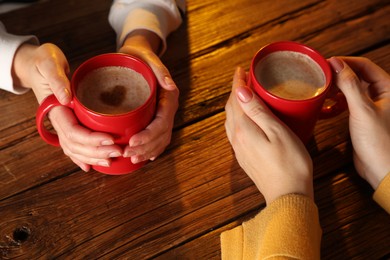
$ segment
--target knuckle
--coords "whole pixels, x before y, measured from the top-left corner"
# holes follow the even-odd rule
[[[178,104],[178,99],[180,95],[180,91],[177,87],[173,89],[172,92],[174,99],[175,97],[176,102],[174,103]]]
[[[366,57],[360,56],[362,57],[358,57],[360,58],[362,63],[366,64],[371,63],[373,63],[372,60]]]
[[[266,109],[264,107],[257,104],[252,106],[251,106],[248,111],[248,116],[253,117],[258,117],[265,113],[266,111]]]
[[[71,157],[72,153],[69,153],[71,152],[66,149],[63,149],[64,154],[69,157]]]
[[[350,87],[354,87],[360,85],[360,81],[358,77],[353,71],[349,69],[350,70],[345,70],[345,72],[342,76],[342,82],[345,82],[345,86]]]
[[[70,131],[65,131],[63,134],[65,139],[71,141],[75,140],[74,139],[74,136],[72,132]]]
[[[269,132],[270,136],[271,134],[275,137],[283,137],[285,134],[285,127],[282,125],[278,123],[270,123],[269,126]]]
[[[247,136],[245,132],[245,127],[242,126],[242,124],[238,124],[235,126],[235,130],[232,135],[232,145],[235,147],[240,144],[241,146],[241,144],[245,145],[246,141],[246,136]]]

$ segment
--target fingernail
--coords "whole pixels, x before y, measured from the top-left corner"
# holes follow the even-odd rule
[[[111,158],[115,158],[120,156],[122,155],[118,152],[113,152],[109,154],[110,159]]]
[[[69,89],[65,88],[64,89],[65,94],[66,92],[67,97],[71,97],[71,95]]]
[[[90,167],[89,167],[86,165],[81,164],[81,165],[78,166],[85,172],[89,172]]]
[[[154,161],[156,158],[157,157],[153,157],[149,159],[152,161]]]
[[[240,100],[245,103],[249,102],[253,97],[253,92],[247,87],[239,87],[237,90],[237,94]]]
[[[235,71],[235,73],[240,74],[238,73],[242,73],[240,72],[244,69],[242,68],[239,66],[238,66]]]
[[[334,70],[337,74],[341,72],[342,71],[344,67],[344,64],[339,58],[333,57],[329,59],[329,61],[332,66]]]
[[[140,161],[138,157],[132,157],[131,160],[132,163],[135,164],[139,163]]]
[[[71,96],[70,91],[66,88],[64,88],[64,93],[66,94],[61,96],[61,101],[62,99],[63,104],[69,103],[70,101]]]
[[[142,141],[140,140],[134,140],[136,141],[132,140],[131,139],[129,146],[131,147],[135,147],[141,145],[142,145]]]
[[[131,157],[137,154],[133,151],[125,151],[125,154],[124,152],[123,157],[127,157],[125,158]]]
[[[172,80],[173,79],[167,76],[165,76],[165,80],[164,78],[166,85],[174,87],[176,87],[176,85],[174,81]]]
[[[100,166],[107,167],[109,167],[109,162],[107,161],[99,161],[96,163]]]
[[[113,140],[103,140],[101,143],[101,145],[105,146],[108,145],[113,145],[114,144]]]

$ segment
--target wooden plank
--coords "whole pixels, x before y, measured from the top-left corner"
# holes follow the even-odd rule
[[[108,12],[112,1],[102,0],[94,1],[93,5],[87,1],[82,2],[53,0],[51,1],[41,1],[28,7],[16,10],[8,13],[0,14],[0,19],[5,25],[9,32],[20,35],[31,34],[37,35],[41,42],[52,42],[60,46],[65,53],[69,60],[72,71],[85,59],[99,53],[113,51],[115,50],[115,36],[107,20]],[[0,126],[0,130],[4,137],[0,139],[0,149],[6,144],[14,143],[35,131],[34,127],[35,121],[35,112],[37,107],[37,103],[32,92],[19,96],[0,90],[0,104],[2,124]]]
[[[322,51],[326,56],[360,54],[370,57],[389,71],[389,31],[386,18],[389,12],[389,4],[385,1],[312,1],[292,2],[286,9],[277,7],[276,2],[268,3],[244,0],[249,6],[243,5],[253,16],[240,14],[236,1],[230,0],[223,6],[212,0],[200,1],[190,1],[187,22],[168,40],[171,48],[164,57],[181,89],[181,109],[178,114],[172,143],[162,157],[131,175],[113,177],[95,173],[84,174],[63,155],[61,149],[48,146],[40,140],[35,131],[34,120],[35,101],[32,93],[21,96],[0,92],[0,108],[9,113],[1,114],[0,137],[1,164],[0,171],[0,255],[6,257],[38,258],[63,257],[97,257],[114,258],[127,256],[132,258],[194,256],[219,259],[219,231],[238,225],[242,220],[252,216],[264,206],[264,199],[235,161],[232,151],[225,137],[223,108],[230,90],[233,71],[238,64],[248,68],[249,62],[255,51],[266,42],[281,39],[300,40]],[[347,112],[337,117],[317,122],[315,138],[308,147],[315,164],[316,195],[324,230],[323,259],[337,259],[347,252],[348,258],[379,258],[388,253],[389,217],[371,202],[369,188],[355,177],[348,177],[354,171],[340,172],[340,169],[351,163],[351,147],[348,141]],[[86,9],[90,4],[84,3],[67,18],[66,14],[75,8],[75,1],[68,1],[51,28],[46,27],[47,20],[22,28],[23,21],[7,15],[7,21],[17,20],[12,30],[36,31],[44,39],[61,44],[70,55],[72,68],[87,56],[114,48],[113,35],[105,17],[110,3],[99,0],[90,10]],[[89,21],[93,18],[98,20],[86,35],[81,34],[86,29],[74,27]],[[61,1],[45,1],[45,8],[59,6]],[[29,233],[24,241],[15,241],[20,231]],[[25,9],[12,14],[28,14]]]
[[[209,0],[207,1],[194,1],[193,5],[189,5],[188,16],[188,26],[191,32],[188,36],[190,45],[190,53],[203,52],[209,48],[214,48],[223,42],[236,37],[240,34],[249,32],[255,29],[273,21],[308,8],[321,2],[317,0],[309,0],[301,1],[287,0],[283,2],[283,8],[280,8],[280,4],[272,1],[258,1],[244,0],[239,2],[232,0],[227,0],[223,6],[216,1]]]
[[[6,123],[8,122],[15,126],[15,128],[8,126],[10,125],[2,124],[2,126],[7,126],[6,130],[1,132],[7,137],[3,139],[4,143],[13,143],[23,139],[29,137],[34,134],[34,123],[33,118],[34,114],[32,111],[36,110],[30,108],[34,106],[33,96],[31,94],[20,96],[16,96],[9,94],[5,94],[3,100],[8,100],[4,104],[2,101],[2,109],[13,109],[15,108],[20,109],[17,113],[3,121]],[[215,99],[211,100],[211,106],[214,111],[217,111],[223,108],[226,98],[228,92],[223,96],[224,97],[216,100],[220,100],[216,103],[218,104],[213,103]],[[384,60],[389,54],[389,47],[385,47],[380,50],[381,55],[377,55],[374,57],[381,57],[385,66],[385,68],[388,67],[388,59]],[[209,105],[206,100],[204,103],[199,103],[204,111]],[[28,114],[29,120],[21,122],[18,121],[19,118],[25,118],[26,114]],[[49,148],[42,153],[46,154],[51,152],[52,147],[48,146]],[[13,106],[11,104],[17,101],[19,105]],[[202,114],[200,112],[197,116],[198,118],[202,118]],[[196,111],[190,110],[192,114],[196,115]],[[70,171],[72,171],[75,169],[68,166],[65,167],[69,167]],[[320,140],[326,140],[326,135]],[[11,115],[11,113],[3,113],[6,115]],[[202,66],[197,70],[202,71]],[[226,73],[225,77],[231,77]],[[15,172],[13,169],[11,172]],[[25,150],[29,150],[28,148]],[[23,174],[20,176],[24,176]]]
[[[77,167],[63,154],[61,148],[55,148],[43,142],[39,137],[35,129],[34,121],[27,121],[27,123],[17,125],[0,133],[3,134],[9,134],[3,144],[2,157],[3,177],[3,186],[0,190],[0,199],[20,192],[63,175],[77,171]],[[315,138],[309,145],[309,151],[313,155],[315,164],[315,171],[318,176],[325,174],[331,169],[336,169],[341,166],[336,163],[330,169],[326,164],[316,162],[338,161],[342,158],[344,161],[348,161],[350,150],[344,140],[348,139],[347,114],[345,113],[332,119],[318,121]],[[182,130],[174,133],[172,144],[168,147],[167,154],[172,153],[175,157],[180,151],[180,146],[185,144],[190,140],[201,138],[198,133],[193,137],[187,136],[183,142]],[[212,128],[208,134],[212,140],[211,143],[226,142],[219,139],[225,136],[223,126],[224,114],[219,114],[217,122],[210,123]],[[184,132],[193,134],[200,128],[204,128],[202,121]],[[41,154],[48,155],[40,159],[40,163],[36,163],[36,154]],[[210,150],[206,144],[204,150],[200,150],[199,153]],[[46,167],[52,164],[52,168]],[[327,147],[334,147],[332,150]],[[228,145],[225,149],[230,149]],[[62,172],[57,170],[62,168]],[[28,172],[24,169],[30,169]],[[325,128],[326,124],[330,125]],[[22,158],[22,162],[18,161]]]
[[[24,138],[32,133],[36,131],[35,126],[35,112],[38,106],[36,99],[32,92],[22,95],[17,95],[0,90],[0,110],[2,111],[1,115],[0,134],[1,135],[0,142],[0,150],[7,146],[15,142],[16,140]]]
[[[84,174],[79,171],[13,196],[0,202],[1,214],[1,222],[6,224],[9,235],[16,228],[25,225],[34,230],[33,239],[6,252],[14,257],[28,251],[33,258],[43,255],[59,256],[63,254],[76,256],[81,254],[92,257],[107,255],[112,259],[121,254],[143,258],[151,257],[218,227],[240,215],[258,208],[264,204],[264,200],[247,176],[241,170],[235,160],[229,144],[225,136],[223,124],[225,119],[224,112],[187,127],[175,133],[173,145],[160,159],[132,174],[118,177],[111,177],[96,173]],[[339,153],[323,157],[322,165],[327,165],[318,176],[326,175],[348,163],[339,160]],[[332,129],[327,129],[328,145],[340,142]],[[43,169],[36,170],[24,164],[21,169],[31,169],[33,177]],[[56,240],[57,247],[41,246]],[[46,163],[59,163],[52,157],[48,156]],[[58,231],[65,228],[67,232],[55,232],[50,236],[50,230]],[[9,248],[9,244],[3,241],[2,248]],[[17,187],[13,187],[7,194],[14,192]],[[55,170],[55,165],[46,168]],[[67,169],[62,169],[58,172],[64,173]],[[323,155],[318,151],[318,159]],[[341,145],[345,150],[348,145]],[[341,149],[340,154],[347,153]],[[34,215],[30,215],[34,211],[38,212]]]
[[[200,216],[199,210],[207,204],[229,195],[231,175],[226,170],[231,168],[231,161],[227,159],[232,157],[231,152],[225,139],[211,147],[209,141],[210,133],[217,130],[218,140],[225,130],[213,121],[200,125],[188,132],[184,133],[186,145],[177,146],[177,151],[181,154],[181,158],[174,158],[168,153],[158,163],[158,167],[152,163],[136,173],[119,177],[112,177],[99,174],[74,174],[61,178],[61,182],[55,181],[25,192],[0,202],[2,230],[7,226],[5,234],[11,235],[15,228],[25,225],[29,226],[31,230],[35,230],[31,240],[15,248],[10,248],[6,241],[2,241],[1,248],[8,249],[7,254],[15,256],[27,252],[33,257],[37,257],[43,254],[57,256],[64,253],[69,254],[69,250],[75,249],[74,253],[83,255],[92,254],[99,255],[120,246],[124,243],[134,241],[144,244],[150,231],[160,232],[160,227],[179,218],[185,218],[187,222],[193,220],[184,217],[190,212],[196,211]],[[234,189],[240,190],[251,184],[249,179],[241,175],[236,177]],[[206,168],[210,164],[215,165],[206,169],[197,176],[193,176],[194,167]],[[220,163],[215,150],[226,153],[226,161]],[[111,243],[110,247],[95,248],[100,243]],[[225,174],[228,179],[219,184],[224,179],[215,174],[219,172]],[[56,240],[58,245],[54,248],[44,246]],[[210,148],[210,152],[199,152],[206,147]],[[202,190],[203,196],[198,196],[196,190]],[[216,207],[208,207],[207,210],[215,211]],[[192,147],[195,142],[198,147],[195,151]],[[157,253],[149,248],[148,254]],[[58,233],[63,227],[68,231]],[[74,249],[74,244],[83,246]],[[36,210],[35,216],[29,213]],[[141,250],[141,246],[133,250]],[[21,209],[15,212],[15,208]],[[213,221],[208,225],[214,225]]]
[[[168,50],[167,54],[165,58],[177,61],[174,57],[181,59],[186,57],[189,54],[199,56],[217,49],[224,43],[224,45],[229,45],[229,40],[233,44],[259,33],[262,28],[263,43],[275,40],[273,36],[274,32],[268,34],[267,31],[273,28],[281,31],[281,34],[293,39],[295,37],[290,37],[284,33],[294,34],[307,35],[352,18],[358,16],[362,16],[375,10],[380,9],[388,3],[383,0],[375,0],[369,2],[348,0],[340,1],[331,0],[325,1],[295,1],[289,0],[283,2],[283,8],[280,7],[280,3],[271,0],[265,1],[261,1],[243,0],[239,2],[232,0],[226,0],[222,6],[214,0],[198,1],[194,0],[189,3],[185,26],[182,27],[179,33],[174,33],[170,38],[170,44],[176,45],[172,50]],[[290,30],[283,28],[288,26]],[[269,40],[264,38],[271,36]]]
[[[382,210],[371,198],[372,190],[353,170],[349,169],[348,171],[335,173],[332,178],[323,179],[315,181],[315,192],[316,202],[319,208],[321,226],[323,230],[323,234],[321,250],[321,259],[384,259],[383,257],[388,256],[388,248],[390,248],[390,220],[387,213]],[[253,211],[248,214],[230,223],[215,230],[212,230],[201,236],[186,243],[161,254],[157,259],[220,259],[220,243],[219,238],[221,233],[234,227],[240,224],[245,220],[254,216],[259,211]]]
[[[326,51],[327,56],[334,55],[349,55],[369,47],[366,42],[367,38],[374,42],[378,39],[387,40],[390,33],[384,18],[388,11],[388,6],[374,9],[375,3],[366,3],[366,7],[362,5],[363,1],[354,4],[352,9],[346,9],[345,13],[341,10],[337,17],[330,16],[325,18],[332,20],[338,19],[344,21],[353,17],[348,24],[327,28],[321,21],[320,26],[316,24],[324,19],[316,19],[323,13],[332,15],[337,3],[330,1],[319,6],[315,5],[280,25],[275,25],[279,20],[251,31],[252,36],[239,42],[228,48],[218,48],[211,52],[202,54],[199,58],[195,59],[189,64],[180,63],[172,68],[172,62],[168,59],[166,64],[170,67],[181,90],[180,102],[181,106],[176,118],[176,128],[202,118],[215,111],[222,111],[230,88],[231,75],[237,65],[248,67],[250,59],[259,47],[269,41],[278,40],[282,36],[289,39],[295,39],[300,36],[304,38],[304,35],[312,35],[315,30],[326,28],[321,34],[313,39],[305,39],[313,46]],[[178,40],[170,45],[172,52],[164,57],[174,57],[175,61],[180,60],[180,52],[173,54],[183,42]],[[190,7],[188,17],[193,17],[204,23],[201,17],[206,7],[202,6],[192,12]],[[358,14],[370,8],[377,11],[373,13],[366,19],[353,19]],[[360,40],[350,36],[351,41],[345,44],[340,39],[344,39],[350,30],[362,36]],[[100,31],[102,25],[98,24],[90,31],[99,31],[106,38],[107,34],[106,30]],[[90,39],[87,44],[95,43],[97,38],[81,37],[82,32],[75,32],[77,37]],[[77,44],[70,49],[71,53],[86,49]],[[360,49],[352,48],[355,40],[364,44]],[[220,31],[220,27],[214,27],[207,22],[208,26],[202,26],[213,30]],[[70,63],[75,68],[80,63],[82,58]],[[174,35],[183,39],[183,29]],[[307,29],[293,30],[297,27],[310,28],[309,23],[315,29]],[[243,24],[248,24],[247,17],[241,17]],[[376,26],[366,30],[366,24],[372,24]],[[333,53],[325,50],[331,46],[335,50]],[[56,28],[51,34],[57,35],[60,28]],[[250,6],[255,10],[270,11],[256,7]],[[367,31],[376,32],[366,38]],[[227,61],[217,66],[221,60]],[[228,8],[238,9],[234,5]],[[209,35],[208,31],[204,31],[204,35]],[[20,22],[15,27],[20,28]],[[62,30],[63,22],[59,26]],[[223,37],[220,41],[227,40]],[[334,39],[339,39],[335,44]],[[100,52],[96,49],[93,53]],[[221,10],[225,12],[232,10]],[[196,89],[190,86],[197,86]],[[177,67],[186,69],[177,69]]]
[[[42,143],[37,136],[20,143],[9,151],[2,151],[2,155],[7,154],[12,162],[6,164],[16,178],[3,183],[1,191],[4,197],[16,195],[1,202],[2,214],[2,222],[7,223],[9,234],[16,228],[31,223],[31,227],[39,232],[49,232],[39,230],[40,223],[49,223],[47,229],[58,230],[69,222],[71,227],[66,227],[71,238],[82,244],[83,254],[108,254],[114,257],[117,253],[153,256],[197,236],[202,232],[223,224],[228,219],[235,219],[239,213],[251,212],[265,202],[235,162],[228,143],[224,136],[223,122],[225,114],[221,113],[214,117],[185,128],[175,133],[172,144],[167,152],[160,159],[133,175],[116,178],[97,174],[84,174],[79,171],[67,176],[76,169],[64,156],[60,161],[61,151],[57,148],[53,154],[53,148]],[[315,174],[317,178],[328,175],[350,161],[350,147],[345,141],[347,118],[345,113],[332,120],[333,124],[322,120],[318,123],[331,125],[315,134],[315,142],[310,149],[316,165]],[[54,239],[64,244],[62,249],[55,248],[56,252],[46,251],[48,249],[31,249],[29,245],[17,246],[12,252],[28,251],[33,255],[63,253],[80,253],[80,248],[74,248],[61,237],[44,237],[48,234],[37,233],[36,240]],[[192,221],[201,217],[219,215],[218,221],[211,219],[209,225],[200,228],[196,226],[184,237],[178,227],[185,224],[191,225]],[[202,208],[211,201],[235,201],[238,205],[229,206],[212,204],[206,209],[194,212],[193,205],[198,197],[198,209]],[[100,252],[94,247],[97,242],[103,250],[106,243],[113,245],[110,250],[118,248],[116,252]],[[61,185],[56,181],[39,186],[63,173],[69,173],[61,179]],[[214,151],[225,153],[226,162],[219,162]],[[38,165],[34,154],[48,154]],[[112,187],[114,191],[102,191],[102,187],[95,187],[99,184]],[[144,243],[154,245],[153,250],[146,252],[143,247]],[[96,194],[100,194],[102,206],[96,207]],[[74,201],[74,205],[63,205],[64,195],[70,201]],[[196,177],[191,174],[194,168],[203,170]],[[210,187],[222,187],[217,192],[210,194]],[[131,205],[131,211],[122,207],[121,203]],[[81,216],[83,220],[74,224],[76,216]],[[146,205],[137,205],[135,201],[147,202]],[[82,235],[86,226],[91,233]],[[187,201],[187,207],[181,208],[182,201]],[[152,180],[144,181],[145,176],[152,176]],[[162,218],[166,211],[174,212]],[[114,199],[121,202],[110,205]],[[31,216],[36,210],[39,209],[39,214]],[[24,210],[14,212],[16,207]],[[97,221],[103,214],[107,217]],[[79,194],[88,194],[79,199]],[[53,205],[61,205],[59,210]],[[180,182],[180,188],[174,186]],[[132,187],[133,182],[139,187]],[[168,240],[167,234],[172,234]],[[16,160],[23,157],[22,161]],[[76,182],[78,187],[73,187]]]
[[[389,215],[374,202],[372,198],[373,190],[353,169],[347,169],[325,179],[321,179],[316,186],[317,191],[316,198],[319,208],[319,213],[324,235],[322,241],[322,259],[380,259],[389,253],[390,243],[390,220]]]
[[[63,153],[62,149],[51,146],[43,142],[36,134],[34,135],[27,135],[23,140],[19,140],[14,146],[1,150],[0,177],[0,200],[10,197],[43,184],[47,182],[52,181],[62,176],[65,176],[75,171],[80,171],[76,165],[66,156]]]
[[[294,40],[303,42],[320,51],[326,58],[335,55],[354,55],[370,48],[379,43],[385,44],[390,38],[390,30],[387,24],[387,17],[390,10],[390,5],[379,8],[365,16],[361,17],[357,15],[366,10],[367,6],[362,6],[353,13],[347,12],[342,19],[349,19],[347,24],[325,24],[318,17],[334,14],[335,1],[333,5],[325,4],[318,9],[313,7],[309,13],[302,13],[298,16],[295,16],[281,24],[271,23],[248,32],[250,36],[222,47],[213,49],[209,52],[191,59],[190,63],[185,60],[170,68],[181,91],[180,100],[181,105],[177,114],[175,126],[179,127],[207,116],[223,109],[230,91],[232,74],[236,66],[241,66],[247,69],[254,54],[260,47],[270,42],[280,40]],[[385,57],[389,55],[388,45],[385,45],[386,49]],[[354,32],[353,37],[347,38],[348,32]],[[172,52],[178,50],[173,44]],[[390,66],[387,59],[386,69]],[[367,24],[371,25],[367,31]]]
[[[115,35],[108,22],[108,14],[112,1],[102,0],[97,0],[92,3],[88,1],[71,1],[51,0],[34,4],[26,8],[16,10],[9,13],[0,14],[0,19],[5,25],[9,32],[22,35],[29,34],[37,35],[41,42],[52,42],[60,47],[70,61],[77,60],[81,60],[103,52],[108,52],[115,51]]]

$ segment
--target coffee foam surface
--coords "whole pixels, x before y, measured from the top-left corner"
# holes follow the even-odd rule
[[[263,87],[273,94],[280,97],[293,100],[301,100],[311,98],[321,93],[325,88],[325,76],[320,66],[308,56],[301,53],[290,51],[278,51],[268,55],[258,63],[255,69],[255,74],[257,79]]]
[[[126,67],[117,66],[97,68],[89,73],[79,82],[76,95],[83,105],[90,109],[99,113],[108,114],[122,114],[133,110],[145,103],[150,95],[150,88],[144,77],[139,73]]]

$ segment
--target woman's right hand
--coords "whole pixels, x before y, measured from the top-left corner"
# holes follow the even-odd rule
[[[242,69],[238,68],[234,75],[232,92],[225,108],[226,112],[226,120],[225,125],[227,136],[235,152],[236,157],[239,164],[252,180],[263,195],[267,204],[284,195],[291,194],[301,194],[313,198],[313,190],[312,161],[309,154],[303,144],[295,134],[275,116],[255,93],[251,89],[246,86],[246,72]]]
[[[63,53],[56,45],[47,43],[40,46],[32,45],[27,43],[20,46],[15,55],[13,67],[14,84],[23,87],[33,89],[35,96],[40,104],[49,95],[54,94],[61,104],[65,105],[69,103],[71,99],[70,83],[67,76],[69,69],[68,61]],[[111,162],[111,158],[121,156],[122,150],[119,146],[114,144],[114,137],[105,133],[93,132],[79,124],[75,116],[71,110],[64,106],[59,106],[52,109],[49,114],[50,120],[59,137],[59,141],[64,153],[76,164],[85,171],[89,170],[91,165],[109,166]]]
[[[367,58],[355,57],[331,57],[329,61],[335,73],[335,82],[346,97],[350,113],[349,123],[354,155],[354,163],[359,175],[365,179],[375,190],[390,170],[390,75]]]
[[[111,165],[111,158],[122,156],[122,150],[119,146],[114,144],[114,139],[110,134],[99,132],[94,132],[80,125],[72,110],[65,106],[57,106],[52,109],[49,114],[50,121],[57,133],[61,147],[65,155],[66,155],[77,165],[84,171],[89,172],[91,165],[97,165],[107,167]]]

